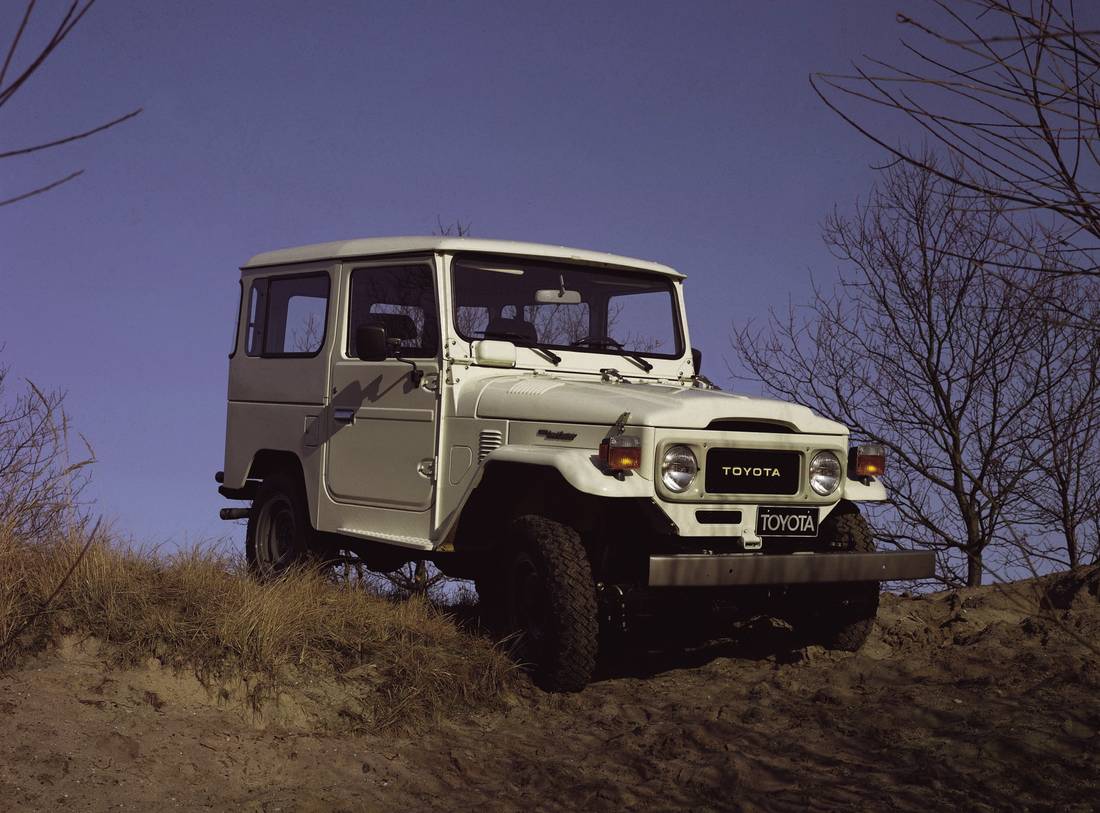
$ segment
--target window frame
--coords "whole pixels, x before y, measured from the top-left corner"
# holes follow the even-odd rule
[[[245,294],[244,279],[238,280],[239,294],[237,315],[233,337],[233,343],[231,351],[227,357],[232,360],[237,354],[240,346],[242,318],[245,302]]]
[[[315,358],[324,352],[328,339],[333,287],[331,269],[321,269],[323,270],[253,277],[251,289],[261,280],[265,283],[263,320],[260,324],[260,339],[261,353],[250,356],[254,358],[275,359],[297,358],[302,359]],[[270,321],[271,293],[272,283],[322,277],[326,280],[325,309],[323,321],[323,330],[318,348],[315,352],[266,352],[266,346]]]
[[[591,271],[628,276],[633,275],[662,280],[667,287],[670,303],[676,353],[656,353],[627,349],[620,351],[615,347],[599,348],[587,346],[566,346],[538,342],[534,347],[544,347],[552,350],[591,354],[616,355],[628,354],[665,361],[682,359],[688,351],[682,316],[682,306],[676,281],[662,274],[642,269],[607,267],[585,262],[572,262],[555,258],[537,258],[517,256],[456,253],[452,255],[448,271],[451,294],[450,317],[456,337],[471,344],[483,340],[483,337],[468,337],[460,331],[457,321],[458,298],[455,277],[459,264],[484,262],[506,265],[510,262],[520,265],[525,264],[552,267],[570,266]],[[605,298],[605,312],[611,294]]]
[[[410,355],[403,353],[400,358],[419,361],[441,360],[444,347],[443,300],[434,258],[419,255],[407,258],[398,257],[372,258],[363,261],[347,263],[346,305],[344,309],[345,315],[345,338],[341,345],[340,351],[345,360],[369,364],[385,363],[397,359],[395,355],[389,355],[381,362],[366,362],[351,353],[351,348],[354,337],[354,330],[352,309],[355,303],[352,291],[355,272],[413,266],[423,268],[429,277],[435,308],[435,321],[437,344],[434,354],[428,355]]]

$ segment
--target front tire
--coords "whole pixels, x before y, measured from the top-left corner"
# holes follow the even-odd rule
[[[869,582],[829,584],[812,587],[804,596],[794,620],[795,632],[807,643],[821,645],[827,649],[854,652],[861,648],[872,631],[879,604],[880,582]],[[832,552],[875,553],[874,537],[866,521],[852,503],[843,500],[822,523],[819,533]]]
[[[502,582],[504,631],[512,638],[514,655],[533,671],[537,684],[551,691],[579,691],[587,685],[595,668],[598,646],[598,618],[595,588],[588,556],[577,532],[568,526],[538,516],[530,515],[518,518],[512,525],[510,556],[506,560]]]
[[[305,563],[311,557],[313,533],[304,491],[297,479],[285,472],[278,472],[264,479],[253,502],[246,531],[246,560],[250,571],[262,580],[275,579],[293,566]]]

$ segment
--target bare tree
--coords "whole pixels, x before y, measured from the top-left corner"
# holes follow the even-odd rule
[[[442,222],[441,217],[437,215],[437,225],[432,234],[440,236],[453,236],[458,237],[469,236],[471,232],[471,223],[462,223],[459,219],[452,223],[446,224]]]
[[[894,509],[876,527],[879,538],[900,546],[920,546],[937,550],[940,577],[949,584],[981,584],[985,550],[1004,538],[1010,522],[1018,515],[1022,484],[1029,470],[1019,462],[1020,443],[1032,433],[1030,407],[1059,382],[1027,376],[1026,362],[1039,347],[1043,332],[1037,319],[1030,319],[1025,271],[1006,281],[1004,269],[1017,268],[1027,254],[1004,236],[1003,203],[993,197],[976,207],[970,193],[919,167],[897,163],[852,218],[834,214],[823,229],[827,245],[844,264],[836,291],[819,292],[804,317],[793,307],[782,319],[773,313],[766,330],[749,325],[735,331],[735,346],[746,368],[773,394],[803,403],[852,428],[854,436],[887,444],[893,461],[886,478]]]
[[[295,352],[304,353],[314,353],[319,349],[323,338],[324,327],[319,316],[316,311],[310,311],[302,317],[300,326],[292,329],[292,345]]]
[[[31,52],[24,57],[20,53],[20,46],[26,45],[24,40],[36,6],[36,0],[27,0],[18,23],[5,51],[0,69],[0,108],[7,104],[30,80],[50,57],[63,43],[92,7],[96,0],[74,0],[44,43],[31,47]],[[86,138],[114,127],[140,114],[142,109],[138,108],[91,128],[39,143],[0,152],[0,159],[9,159],[38,153]],[[78,177],[84,172],[81,168],[38,187],[0,200],[0,206],[12,204],[53,189]]]
[[[75,460],[70,456],[70,432],[63,406],[63,395],[58,392],[45,393],[28,380],[26,390],[9,401],[4,398],[6,371],[0,367],[0,537],[29,541],[41,539],[65,530],[79,522],[80,495],[86,483],[86,469],[94,460],[94,454],[81,436],[87,454]]]
[[[1035,432],[1023,443],[1023,458],[1029,472],[1023,494],[1030,509],[1030,519],[1036,530],[1022,554],[1073,569],[1096,559],[1100,542],[1096,536],[1100,520],[1100,347],[1094,335],[1046,312],[1038,311],[1042,329],[1040,342],[1026,364],[1026,374],[1041,382],[1041,394],[1032,405],[1029,421]],[[1093,322],[1100,316],[1085,295],[1079,282],[1072,279],[1042,280],[1042,300],[1058,299],[1066,308]]]
[[[378,586],[395,597],[406,598],[417,596],[426,598],[432,595],[434,591],[451,580],[441,572],[424,560],[420,559],[406,564],[397,569],[387,573],[376,574]]]
[[[1034,267],[1056,273],[1100,276],[1100,141],[1100,26],[1086,27],[1077,21],[1079,9],[1095,11],[1095,5],[1064,0],[933,0],[929,20],[898,13],[897,21],[916,37],[914,42],[903,41],[908,65],[867,58],[852,74],[815,74],[810,80],[823,101],[853,127],[899,159],[922,168],[973,193],[972,205],[983,205],[990,198],[1003,202],[1002,211],[1047,212],[1047,229],[1030,260]],[[888,123],[883,110],[897,114],[914,127],[933,151],[946,152],[949,161],[931,162],[927,151],[910,149],[890,142],[883,133]],[[1019,221],[1009,217],[1007,239],[1018,239],[1011,227]]]

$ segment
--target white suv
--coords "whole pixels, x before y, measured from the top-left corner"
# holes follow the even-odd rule
[[[721,392],[702,376],[689,341],[680,274],[664,265],[601,253],[537,244],[448,237],[400,237],[328,243],[259,254],[243,266],[236,346],[230,358],[225,464],[217,478],[225,498],[251,501],[251,507],[222,510],[223,518],[248,518],[247,557],[257,574],[269,577],[304,559],[352,555],[379,571],[427,558],[449,575],[475,579],[487,620],[512,639],[545,686],[580,689],[591,675],[600,641],[629,627],[639,614],[665,612],[677,597],[719,597],[746,610],[786,613],[808,637],[830,647],[857,648],[874,622],[880,580],[929,577],[934,564],[929,553],[878,553],[855,502],[884,500],[882,447],[849,447],[848,429],[797,405]]]

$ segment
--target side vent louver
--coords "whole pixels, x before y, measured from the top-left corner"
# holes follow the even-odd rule
[[[501,446],[503,442],[503,433],[498,430],[483,430],[479,435],[478,458],[479,463],[490,453]]]

